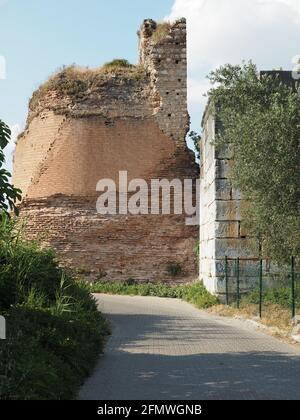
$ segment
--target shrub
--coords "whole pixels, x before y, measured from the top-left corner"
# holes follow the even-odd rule
[[[130,279],[126,280],[124,284],[128,286],[132,286],[137,284],[136,280],[132,278],[128,278]]]
[[[74,281],[62,273],[56,262],[54,253],[49,250],[38,250],[38,244],[24,241],[20,232],[13,221],[6,220],[0,227],[1,254],[0,279],[0,313],[5,314],[7,321],[7,340],[0,342],[0,398],[13,400],[22,399],[72,399],[83,380],[89,373],[103,347],[105,337],[108,333],[108,325],[97,309],[96,303],[91,296],[87,286]]]
[[[105,64],[101,67],[93,69],[79,67],[75,65],[65,66],[59,70],[34,92],[29,104],[29,107],[31,111],[35,110],[42,98],[46,96],[49,91],[56,91],[58,95],[65,96],[75,99],[80,100],[86,95],[91,96],[92,92],[99,95],[99,88],[103,87],[103,83],[107,83],[107,75],[112,74],[122,79],[138,80],[145,76],[145,69],[141,66],[136,66],[132,65],[126,60],[117,59]],[[117,83],[115,79],[112,83]]]
[[[154,33],[153,32],[152,40],[155,44],[159,42],[166,37],[169,33],[171,26],[170,22],[163,22],[158,24],[156,29]]]
[[[175,277],[179,276],[182,272],[182,269],[180,265],[180,264],[175,263],[177,264],[169,264],[167,268],[167,272],[168,272],[170,276]]]
[[[217,111],[220,128],[216,137],[216,145],[219,150],[225,150],[229,145],[234,158],[230,176],[235,187],[243,193],[244,201],[241,207],[244,227],[250,237],[261,239],[262,256],[271,258],[278,263],[287,263],[291,256],[300,257],[300,203],[299,199],[300,193],[300,92],[299,83],[292,84],[283,82],[279,72],[272,75],[260,75],[255,65],[251,62],[236,66],[228,65],[222,66],[210,75],[213,87],[209,93],[210,103]]]
[[[188,302],[189,302],[195,305],[196,307],[201,308],[208,308],[217,304],[219,302],[218,301],[217,297],[209,293],[205,287],[200,283],[196,283],[183,287],[183,293],[182,298]]]
[[[5,157],[4,150],[8,145],[11,139],[11,131],[9,127],[0,119],[0,210],[4,212],[8,215],[10,210],[13,210],[16,214],[18,211],[16,202],[21,199],[21,190],[18,189],[11,185],[9,178],[12,176],[8,171],[3,168],[5,161]]]
[[[104,69],[117,68],[132,68],[135,67],[131,64],[130,64],[128,60],[124,59],[115,59],[110,62],[105,63],[103,66]]]
[[[0,308],[7,309],[11,304],[23,301],[28,293],[33,287],[44,293],[50,301],[54,301],[56,289],[59,285],[62,273],[55,260],[55,253],[51,250],[39,250],[37,242],[27,242],[22,239],[22,227],[18,227],[15,220],[10,220],[5,216],[0,219],[0,259],[1,263],[0,268]]]
[[[199,282],[191,284],[175,286],[171,286],[161,283],[150,283],[129,285],[124,282],[99,282],[91,286],[91,291],[95,293],[99,293],[121,295],[129,295],[152,296],[167,298],[174,298],[186,300],[199,308],[207,308],[218,303],[218,299],[206,290],[202,283]]]
[[[284,308],[290,308],[292,304],[292,292],[290,286],[282,286],[280,287],[269,288],[263,291],[263,297],[264,303],[276,304]],[[259,304],[260,298],[260,290],[257,288],[251,292],[246,296],[244,297],[243,302],[246,304]],[[297,307],[300,307],[300,288],[298,285],[296,296],[296,303]]]

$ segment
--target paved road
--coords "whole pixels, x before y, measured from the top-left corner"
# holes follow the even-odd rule
[[[286,344],[255,330],[242,321],[221,318],[209,315],[184,302],[175,300],[154,298],[109,296],[97,295],[100,310],[112,321],[113,333],[93,375],[86,383],[81,390],[79,398],[85,400],[166,400],[187,399],[207,400],[242,399],[248,400],[261,399],[300,399],[300,351],[298,347]]]

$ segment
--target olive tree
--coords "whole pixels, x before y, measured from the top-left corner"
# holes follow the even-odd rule
[[[241,190],[245,199],[242,213],[245,225],[253,236],[261,239],[263,255],[271,257],[278,261],[287,261],[290,256],[300,256],[300,90],[296,84],[288,84],[281,81],[279,74],[271,76],[259,74],[255,65],[251,62],[240,66],[226,65],[211,73],[210,78],[213,85],[209,95],[221,121],[222,128],[217,136],[216,143],[216,148],[230,144],[234,154],[234,162],[231,175],[235,186]]]

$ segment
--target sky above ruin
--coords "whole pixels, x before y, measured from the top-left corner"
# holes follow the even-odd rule
[[[174,19],[184,16],[188,21],[189,108],[193,130],[200,131],[200,122],[206,99],[203,95],[210,86],[206,77],[209,72],[220,65],[228,62],[235,64],[251,59],[262,69],[293,68],[293,58],[300,54],[300,0],[294,0],[111,0],[0,0],[0,64],[6,62],[5,80],[0,67],[0,117],[12,127],[14,137],[7,151],[7,166],[10,170],[14,139],[24,126],[26,118],[28,101],[32,93],[47,77],[61,66],[75,63],[84,66],[96,67],[114,58],[124,57],[133,63],[137,62],[138,45],[136,32],[144,18],[150,17],[157,20]]]

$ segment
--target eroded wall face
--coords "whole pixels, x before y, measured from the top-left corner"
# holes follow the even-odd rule
[[[216,123],[213,111],[208,110],[204,120],[204,131],[201,143],[200,188],[200,276],[208,290],[221,296],[225,294],[225,257],[228,256],[228,266],[229,288],[230,293],[235,294],[236,290],[236,259],[240,257],[240,281],[241,291],[247,291],[257,284],[259,269],[257,259],[259,255],[258,244],[248,237],[242,226],[241,217],[242,196],[232,185],[230,177],[230,170],[233,164],[233,158],[230,144],[217,151],[214,145],[216,130]]]
[[[187,110],[187,56],[186,33],[186,21],[183,19],[176,22],[171,28],[167,37],[153,45],[152,40],[154,31],[151,27],[151,21],[145,21],[140,33],[140,60],[142,65],[145,65],[149,73],[156,120],[158,125],[162,131],[172,139],[180,147],[184,144],[184,140],[189,128],[189,116]]]
[[[51,111],[42,118],[38,116],[31,123],[27,134],[21,138],[16,150],[13,182],[22,189],[24,197],[33,198],[49,197],[58,194],[85,197],[95,196],[97,181],[108,178],[118,182],[119,171],[128,171],[128,179],[142,178],[147,179],[157,175],[159,170],[163,170],[164,165],[175,154],[175,147],[174,142],[160,131],[155,122],[154,118],[140,119],[116,119],[108,123],[105,119],[98,117],[82,118],[78,119],[58,116]]]
[[[21,216],[27,219],[27,234],[29,238],[43,237],[43,245],[53,247],[57,250],[63,265],[75,269],[92,279],[125,280],[131,277],[141,281],[187,281],[196,279],[196,265],[194,249],[197,238],[198,227],[186,226],[184,215],[112,215],[102,216],[96,213],[96,203],[99,195],[96,191],[97,182],[102,179],[112,179],[119,186],[119,171],[128,171],[128,183],[135,178],[145,179],[150,187],[152,179],[195,179],[197,174],[192,155],[186,150],[176,149],[174,142],[160,131],[153,118],[144,120],[119,120],[108,126],[100,118],[76,119],[70,118],[60,119],[49,112],[48,123],[43,120],[39,132],[39,142],[35,141],[34,130],[30,127],[28,134],[17,147],[14,181],[18,186],[24,180],[22,187],[27,196],[21,207]],[[182,276],[174,279],[168,272],[168,267],[178,263],[182,269]],[[38,150],[49,150],[45,155],[45,159],[41,160]],[[52,133],[50,147],[48,133]],[[22,164],[18,166],[20,154]],[[28,178],[36,180],[28,183]],[[151,201],[149,196],[149,213]],[[37,122],[33,121],[34,129]],[[24,168],[23,160],[27,162]]]
[[[62,264],[77,270],[91,279],[123,280],[131,277],[141,281],[188,281],[197,278],[197,271],[194,250],[198,234],[198,226],[186,226],[185,215],[101,215],[96,212],[97,191],[96,186],[99,180],[108,179],[115,181],[118,190],[119,171],[128,171],[128,183],[133,179],[144,179],[150,187],[151,179],[195,179],[199,176],[193,153],[186,148],[185,137],[188,127],[188,118],[186,102],[186,34],[185,21],[180,21],[170,28],[169,37],[154,46],[149,39],[141,47],[146,59],[144,77],[129,78],[104,74],[94,90],[80,93],[79,97],[66,96],[56,91],[51,91],[42,96],[30,109],[27,128],[18,141],[15,154],[13,182],[24,191],[20,214],[27,219],[27,238],[42,237],[44,246],[53,246],[57,251]],[[168,271],[168,266],[180,264],[182,275],[174,279]]]
[[[22,191],[23,199],[27,196],[30,187],[34,187],[39,180],[42,167],[47,163],[49,154],[50,154],[53,147],[53,144],[57,142],[61,128],[66,122],[66,117],[59,115],[55,115],[52,111],[46,118],[39,116],[33,120],[25,134],[18,140],[14,155],[13,178],[13,183],[19,187]]]
[[[184,217],[178,216],[124,216],[118,215],[105,217],[98,215],[92,207],[78,198],[63,197],[51,198],[53,199],[28,201],[23,209],[23,216],[28,217],[27,232],[28,236],[34,238],[44,233],[43,245],[51,246],[56,249],[64,266],[75,269],[81,274],[92,280],[103,279],[110,281],[118,281],[133,278],[139,281],[170,282],[177,282],[190,281],[196,278],[195,256],[193,252],[197,230],[186,227]],[[168,267],[173,264],[179,264],[182,269],[182,275],[173,279],[168,271]]]

